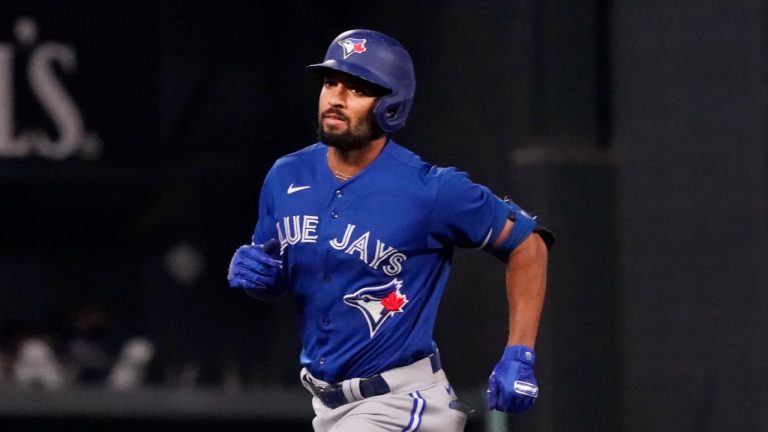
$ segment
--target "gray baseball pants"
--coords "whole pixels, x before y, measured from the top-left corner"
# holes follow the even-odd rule
[[[301,382],[313,395],[312,403],[316,415],[312,423],[315,432],[417,432],[458,432],[463,431],[467,418],[465,413],[455,408],[456,397],[442,368],[434,372],[429,359],[423,359],[409,365],[385,371],[380,374],[391,390],[387,393],[367,398],[363,397],[359,387],[361,379],[353,379],[342,382],[340,386],[348,403],[333,408],[324,404],[314,392],[330,384],[315,378],[304,368],[301,372]]]

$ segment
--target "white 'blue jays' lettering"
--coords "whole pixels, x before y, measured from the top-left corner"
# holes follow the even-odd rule
[[[319,220],[319,216],[311,216],[307,215],[301,216],[288,216],[283,218],[282,229],[279,221],[276,225],[278,235],[281,245],[281,253],[289,245],[294,245],[298,243],[316,243],[317,239],[316,231]]]
[[[402,270],[401,263],[408,258],[394,248],[389,246],[377,239],[374,257],[369,262],[368,255],[368,244],[371,232],[367,231],[350,243],[351,236],[357,225],[352,224],[348,224],[341,241],[334,239],[330,241],[331,247],[351,255],[356,255],[359,259],[367,264],[374,269],[378,269],[380,265],[385,259],[389,259],[388,265],[384,266],[382,269],[386,275],[393,276],[399,274]]]
[[[351,239],[357,225],[348,224],[344,234],[341,239],[335,238],[329,241],[330,246],[334,249],[356,257],[372,268],[377,270],[381,267],[382,272],[390,276],[394,276],[402,272],[402,262],[407,259],[405,254],[377,239],[372,258],[369,252],[369,240],[371,236],[370,230],[365,232],[353,240]],[[317,232],[319,221],[319,216],[301,215],[283,217],[282,221],[277,223],[276,227],[281,246],[281,253],[287,246],[301,243],[316,243],[318,238]]]

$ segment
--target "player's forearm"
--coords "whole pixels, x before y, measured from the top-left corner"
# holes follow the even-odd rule
[[[507,296],[509,304],[509,332],[507,345],[526,345],[534,349],[546,288],[547,264],[547,248],[540,236],[532,233],[526,240],[513,250],[507,263],[506,273]]]

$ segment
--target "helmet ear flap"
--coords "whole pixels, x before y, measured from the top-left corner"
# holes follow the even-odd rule
[[[379,102],[374,110],[375,116],[383,131],[388,132],[393,132],[403,127],[410,110],[411,99],[396,98],[395,102],[387,98],[383,98]]]
[[[384,116],[388,119],[394,119],[398,114],[401,110],[402,106],[402,104],[398,104],[398,105],[388,107],[388,108],[384,114]]]

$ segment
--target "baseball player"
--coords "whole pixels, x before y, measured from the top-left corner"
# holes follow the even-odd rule
[[[432,334],[439,302],[450,270],[453,247],[478,248],[493,254],[506,263],[510,321],[507,345],[488,382],[488,408],[507,412],[529,410],[539,393],[533,370],[535,359],[534,345],[546,284],[547,249],[554,237],[512,201],[499,199],[486,187],[473,183],[465,173],[428,164],[387,136],[405,125],[414,95],[415,78],[411,57],[399,43],[385,34],[369,30],[353,30],[340,34],[329,46],[324,61],[307,67],[324,78],[319,100],[318,142],[278,160],[268,172],[260,195],[259,218],[250,244],[236,249],[227,275],[231,287],[241,288],[254,297],[268,300],[289,292],[297,302],[303,346],[300,357],[302,383],[311,394],[315,415],[313,426],[316,431],[462,431],[466,418],[444,373]]]

